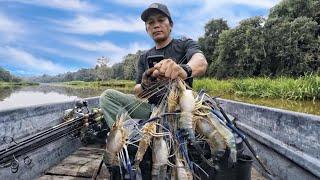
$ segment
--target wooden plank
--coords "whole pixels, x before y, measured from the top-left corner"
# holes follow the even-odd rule
[[[51,175],[45,175],[41,177],[40,176],[39,180],[89,180],[92,178],[83,178],[79,177],[67,176]]]
[[[264,178],[253,166],[252,168],[251,175],[251,179],[254,180],[266,180],[266,178]]]
[[[101,161],[103,152],[105,150],[98,148],[86,147],[82,147],[77,151],[75,152],[65,159],[59,164],[57,166],[53,167],[46,172],[46,175],[52,175],[50,176],[58,175],[75,177],[86,178],[92,178],[92,177],[94,173],[98,168]]]
[[[47,171],[45,175],[40,178],[40,180],[58,180],[62,179],[71,180],[87,180],[92,178],[98,169],[104,149],[99,148],[87,147],[81,147],[80,149],[65,159],[59,164],[57,166],[53,167]],[[101,170],[97,178],[99,180],[105,179],[109,179],[109,174],[107,169],[105,165],[103,165]],[[254,167],[252,168],[251,179],[254,180],[266,180],[259,172],[258,173]]]

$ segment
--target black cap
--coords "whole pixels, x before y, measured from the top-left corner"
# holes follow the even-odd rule
[[[166,5],[158,3],[152,3],[146,10],[145,9],[141,15],[141,19],[146,22],[147,18],[149,17],[151,13],[157,11],[155,12],[160,12],[167,16],[170,22],[172,23],[172,21],[170,13]]]

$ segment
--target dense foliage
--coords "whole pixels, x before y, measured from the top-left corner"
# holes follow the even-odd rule
[[[205,27],[205,33],[203,37],[199,38],[199,43],[210,64],[207,75],[219,78],[241,77],[264,76],[269,76],[274,77],[283,76],[298,77],[310,73],[316,74],[320,72],[320,10],[320,1],[314,0],[284,0],[270,10],[269,18],[265,19],[261,17],[254,17],[241,21],[239,25],[232,29],[228,29],[225,21],[218,19],[211,20]]]
[[[10,72],[1,67],[0,68],[0,81],[7,82],[20,82],[21,80],[20,78],[13,76],[15,75],[10,74]]]

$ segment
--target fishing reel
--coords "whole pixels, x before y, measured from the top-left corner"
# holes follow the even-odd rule
[[[10,167],[12,173],[17,173],[19,169],[20,165],[20,161],[13,154],[11,158],[6,158],[6,160],[2,159],[1,158],[0,164],[0,168],[6,168]],[[2,140],[7,146],[4,150],[0,150],[0,152],[5,153],[5,149],[6,150],[15,145],[18,145],[19,143],[15,141],[13,137],[8,137],[6,136],[2,138]],[[30,166],[32,162],[32,159],[27,155],[25,156],[24,156],[22,160],[23,164],[27,166]]]
[[[89,144],[97,142],[100,143],[102,142],[103,134],[107,134],[109,130],[107,125],[103,119],[103,113],[101,109],[99,108],[95,108],[89,109],[88,106],[88,101],[81,99],[76,99],[74,108],[65,110],[64,113],[63,119],[65,122],[68,121],[76,119],[76,118],[81,119],[82,123],[82,127],[78,134],[73,135],[76,137],[80,137],[80,140],[85,144]],[[103,142],[106,141],[104,137]]]
[[[75,104],[74,108],[68,109],[64,111],[64,113],[63,117],[64,121],[67,121],[75,117],[76,116],[82,115],[84,114],[88,114],[89,112],[88,105],[88,101],[86,101],[82,99],[77,99],[76,101],[75,99]]]

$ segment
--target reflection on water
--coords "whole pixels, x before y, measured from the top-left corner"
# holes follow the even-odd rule
[[[320,101],[296,101],[280,99],[257,98],[239,97],[238,97],[231,95],[226,95],[222,97],[226,99],[231,99],[231,100],[244,102],[252,104],[256,104],[264,106],[272,107],[280,109],[284,109],[292,111],[302,112],[304,113],[320,115]]]
[[[2,102],[0,104],[0,110],[9,108],[18,107],[24,107],[33,105],[49,103],[60,102],[64,100],[73,100],[77,98],[76,96],[70,96],[59,94],[60,93],[50,92],[45,93],[37,92],[19,91],[12,94]]]
[[[11,95],[11,93],[15,90],[20,88],[17,87],[15,88],[11,87],[7,87],[1,88],[0,86],[0,101],[2,101],[6,98]]]
[[[230,99],[236,101],[244,102],[252,104],[256,104],[260,105],[265,106],[293,111],[307,113],[311,114],[320,115],[320,101],[296,101],[280,99],[257,98],[242,97],[238,97],[233,95],[225,95],[221,98]]]
[[[67,101],[74,100],[78,98],[84,98],[98,96],[106,89],[106,87],[102,88],[74,88],[70,87],[56,86],[48,84],[42,84],[38,86],[18,87],[0,88],[0,110],[19,107],[25,107],[33,105],[44,104],[50,103]],[[119,90],[128,93],[130,92],[123,90]]]
[[[79,88],[59,86],[48,84],[42,84],[39,86],[19,87],[9,88],[0,88],[0,110],[5,109],[17,107],[22,107],[39,104],[43,104],[55,102],[60,102],[68,100],[73,100],[77,98],[84,98],[98,96],[108,87],[98,88]],[[228,99],[266,106],[289,110],[313,114],[320,115],[320,101],[293,101],[277,99],[269,99],[238,97],[231,95],[225,95],[221,97],[227,99]],[[117,89],[126,93],[133,93],[133,90]]]

